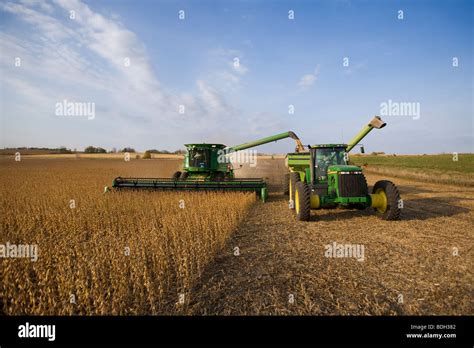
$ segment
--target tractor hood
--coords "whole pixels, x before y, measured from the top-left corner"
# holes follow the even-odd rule
[[[363,170],[360,167],[351,165],[332,165],[328,167],[328,173],[335,172],[359,172]]]

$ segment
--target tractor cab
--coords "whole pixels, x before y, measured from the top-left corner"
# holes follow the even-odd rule
[[[307,181],[312,184],[313,191],[318,195],[332,199],[340,199],[337,203],[342,204],[354,203],[344,199],[348,197],[365,197],[368,193],[367,183],[360,167],[348,164],[347,145],[343,144],[330,144],[328,145],[315,145],[310,148],[311,167],[310,168],[310,180]]]
[[[327,145],[315,145],[310,148],[310,152],[312,167],[312,178],[315,183],[327,182],[328,172],[332,166],[342,166],[347,165],[347,154],[346,149],[347,145],[343,144],[331,144]]]

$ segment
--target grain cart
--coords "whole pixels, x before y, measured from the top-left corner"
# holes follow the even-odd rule
[[[112,187],[118,189],[130,188],[135,189],[187,190],[219,190],[242,191],[254,191],[265,202],[268,196],[266,184],[262,178],[234,178],[234,170],[229,158],[232,153],[287,138],[292,138],[296,143],[296,153],[304,151],[304,147],[295,133],[289,131],[283,133],[239,145],[229,147],[223,144],[208,144],[204,143],[196,144],[186,144],[186,152],[183,164],[183,170],[175,172],[171,178],[126,178],[118,177],[113,180]]]
[[[296,211],[297,220],[306,221],[310,219],[310,209],[333,208],[340,206],[358,209],[374,208],[383,220],[398,220],[400,216],[400,195],[395,184],[387,180],[378,181],[374,186],[371,193],[369,193],[367,183],[361,167],[348,164],[348,152],[354,148],[373,128],[384,128],[386,124],[380,117],[376,116],[347,144],[323,144],[308,146],[309,151],[286,154],[286,165],[289,169],[288,181],[289,206]]]

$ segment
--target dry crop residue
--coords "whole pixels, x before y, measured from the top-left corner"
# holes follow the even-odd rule
[[[401,221],[381,221],[370,208],[363,211],[339,209],[312,211],[312,222],[296,222],[292,211],[288,209],[287,198],[279,194],[272,195],[268,203],[256,205],[245,221],[234,234],[225,249],[207,269],[193,292],[192,312],[196,314],[277,315],[448,315],[473,314],[473,261],[474,189],[423,183],[400,179],[393,179],[400,189],[404,203]],[[325,258],[325,246],[334,243],[364,245],[364,261],[360,262],[353,258]],[[368,180],[371,185],[385,177],[369,175]],[[240,256],[235,256],[229,249],[239,246]]]

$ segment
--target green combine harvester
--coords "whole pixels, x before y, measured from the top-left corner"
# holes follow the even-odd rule
[[[384,180],[376,182],[371,193],[369,193],[367,183],[361,167],[349,165],[348,154],[373,128],[381,129],[387,125],[380,117],[376,116],[347,144],[329,144],[308,146],[308,152],[302,152],[288,153],[285,160],[290,172],[286,177],[284,192],[289,195],[289,206],[296,211],[297,220],[306,221],[310,219],[310,209],[333,208],[340,206],[358,209],[374,208],[383,220],[398,220],[400,216],[401,201],[398,189],[391,181]]]
[[[296,144],[296,153],[304,151],[304,147],[295,133],[289,131],[269,137],[235,146],[229,147],[223,144],[186,144],[186,152],[183,165],[183,171],[178,171],[173,174],[171,178],[126,178],[118,177],[113,180],[112,187],[116,189],[146,189],[169,190],[214,190],[237,191],[254,191],[265,202],[268,196],[266,184],[264,180],[260,178],[234,178],[234,170],[229,158],[232,153],[287,138],[291,138],[295,140]]]

